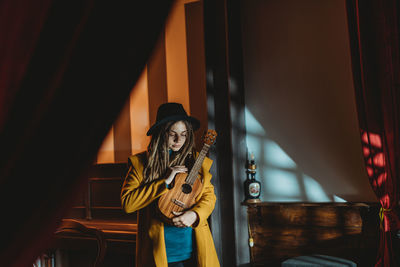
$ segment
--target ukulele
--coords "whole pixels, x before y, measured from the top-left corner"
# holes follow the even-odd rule
[[[208,130],[204,138],[204,145],[195,162],[189,174],[185,173],[179,173],[175,175],[173,187],[165,194],[160,197],[158,201],[158,209],[163,220],[172,225],[172,218],[176,216],[173,212],[181,212],[189,209],[195,205],[195,200],[201,191],[203,186],[202,182],[198,178],[200,177],[199,172],[206,155],[210,147],[215,141],[217,134],[215,130]]]

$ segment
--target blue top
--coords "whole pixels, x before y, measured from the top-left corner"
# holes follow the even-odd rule
[[[164,223],[164,234],[166,250],[168,263],[173,262],[183,261],[191,258],[193,247],[193,230],[191,227],[187,227],[181,228],[165,224]]]

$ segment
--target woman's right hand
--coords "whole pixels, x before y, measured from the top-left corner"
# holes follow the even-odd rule
[[[176,166],[170,167],[170,172],[168,176],[165,181],[168,186],[171,182],[172,182],[174,178],[177,173],[186,173],[188,171],[187,167],[182,165],[180,165]]]

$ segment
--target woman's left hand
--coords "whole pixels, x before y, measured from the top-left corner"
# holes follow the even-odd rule
[[[189,227],[191,226],[197,221],[198,217],[197,213],[189,210],[190,211],[182,212],[173,212],[173,214],[177,216],[172,219],[174,226],[179,227]]]

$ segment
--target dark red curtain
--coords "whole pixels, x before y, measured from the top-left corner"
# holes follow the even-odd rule
[[[2,234],[0,240],[0,266],[29,266],[51,241],[52,234],[71,204],[71,199],[85,181],[85,173],[93,161],[102,142],[126,101],[147,60],[164,25],[172,0],[166,1],[109,1],[85,0],[81,1],[21,0],[6,0],[0,2],[0,193]]]
[[[372,187],[381,205],[380,219],[381,225],[379,247],[376,266],[396,266],[400,264],[396,258],[400,251],[394,251],[393,242],[396,237],[395,233],[400,229],[399,211],[400,151],[400,88],[399,4],[397,0],[386,0],[382,1],[368,0],[347,0],[349,30],[356,97],[361,137],[366,168]]]

